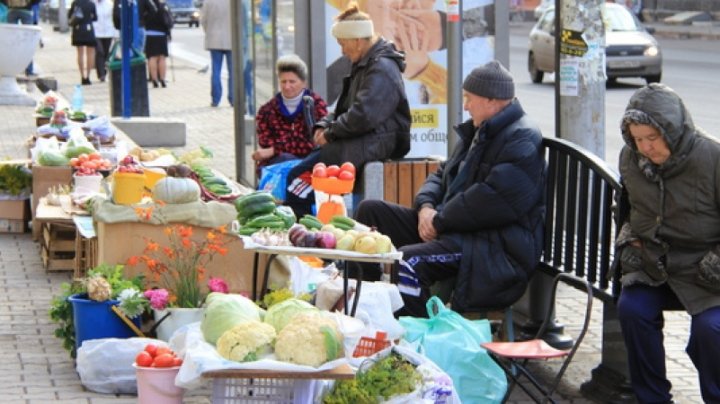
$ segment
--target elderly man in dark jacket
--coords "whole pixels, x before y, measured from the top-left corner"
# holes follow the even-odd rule
[[[393,274],[403,296],[405,306],[398,315],[427,316],[425,303],[429,297],[429,288],[434,282],[457,277],[452,304],[459,311],[469,308],[498,308],[510,305],[522,295],[529,279],[540,258],[545,208],[544,195],[545,163],[541,141],[541,132],[528,118],[514,94],[514,84],[511,74],[498,62],[493,61],[473,70],[463,83],[464,107],[471,115],[471,119],[456,127],[460,142],[450,158],[428,177],[416,197],[413,210],[381,201],[366,200],[359,205],[356,217],[361,223],[377,227],[380,232],[388,235],[403,254],[403,260],[393,268]],[[364,266],[370,279],[379,278],[379,270]]]
[[[631,383],[640,403],[671,403],[671,384],[666,377],[662,311],[668,309],[685,309],[691,316],[690,336],[686,350],[698,371],[703,401],[720,404],[720,144],[694,125],[690,115],[679,96],[672,89],[660,84],[652,84],[637,91],[630,99],[621,124],[622,134],[625,144],[620,154],[619,167],[627,196],[628,215],[622,218],[623,225],[617,240],[617,254],[622,270],[622,290],[618,303],[618,312],[627,349]]]

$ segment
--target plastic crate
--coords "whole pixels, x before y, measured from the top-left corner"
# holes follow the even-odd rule
[[[215,378],[213,382],[212,404],[219,404],[261,403],[286,404],[293,404],[294,400],[294,394],[296,381],[291,379],[249,378]]]
[[[387,340],[387,334],[382,331],[377,331],[375,338],[366,337],[362,337],[356,346],[353,353],[353,357],[360,357],[369,356],[382,350],[390,346],[390,341]]]

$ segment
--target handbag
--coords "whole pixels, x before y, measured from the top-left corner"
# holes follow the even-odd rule
[[[405,340],[418,346],[418,351],[435,363],[450,376],[462,402],[475,403],[498,403],[502,401],[507,389],[507,381],[505,373],[479,344],[492,341],[489,320],[468,320],[456,312],[447,308],[437,296],[433,296],[426,304],[429,318],[400,317],[399,322],[406,329]]]
[[[294,159],[283,162],[262,167],[261,178],[257,189],[270,192],[276,200],[284,201],[286,198],[286,186],[285,186],[288,174],[292,168],[293,168],[303,160],[299,159]]]
[[[74,27],[80,25],[84,19],[84,14],[81,6],[76,5],[74,9],[74,11],[69,21],[68,22],[69,25]]]

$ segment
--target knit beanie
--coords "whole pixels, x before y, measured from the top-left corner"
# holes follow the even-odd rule
[[[497,61],[491,61],[484,65],[473,69],[469,75],[465,78],[463,85],[463,89],[471,93],[485,98],[506,100],[514,98],[514,85],[513,78],[509,71]]]

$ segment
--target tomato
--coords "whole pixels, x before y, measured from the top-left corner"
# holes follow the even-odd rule
[[[102,158],[102,156],[98,153],[92,153],[88,155],[90,161],[91,160],[101,160]]]
[[[148,352],[152,357],[156,356],[158,346],[153,344],[147,344],[145,347],[144,351]]]
[[[153,358],[150,353],[149,353],[145,351],[141,351],[136,355],[135,362],[137,366],[148,367],[150,367],[153,363]]]
[[[313,177],[322,178],[326,178],[327,176],[327,171],[326,167],[322,166],[316,166],[313,170],[312,175]]]
[[[320,167],[325,168],[326,168],[326,167],[325,163],[321,162],[319,162],[314,165],[313,170],[316,168]]]
[[[338,173],[338,178],[341,180],[348,180],[346,181],[354,180],[355,176],[353,172],[347,171],[340,171],[339,175]]]
[[[328,177],[337,177],[340,171],[340,167],[337,165],[331,165],[327,167],[327,173]]]
[[[174,355],[174,353],[169,347],[161,346],[157,348],[156,353],[154,356],[157,357],[164,354],[168,354],[172,356]]]
[[[173,362],[173,366],[181,366],[183,362],[183,359],[181,358],[175,357]]]
[[[77,167],[79,164],[79,159],[75,157],[74,157],[70,159],[70,165],[73,167]]]
[[[164,354],[159,354],[154,358],[153,363],[154,366],[159,368],[172,367],[174,362],[175,357],[172,354],[168,353],[162,353]]]
[[[351,172],[354,176],[356,173],[356,169],[353,163],[351,162],[345,162],[340,166],[340,170],[342,171],[346,171]]]
[[[82,167],[92,170],[96,170],[98,168],[98,164],[94,161],[90,160],[92,161],[87,161],[83,163],[82,162]]]
[[[89,158],[88,154],[84,153],[81,154],[77,156],[78,159],[81,163],[85,162],[89,160]]]

